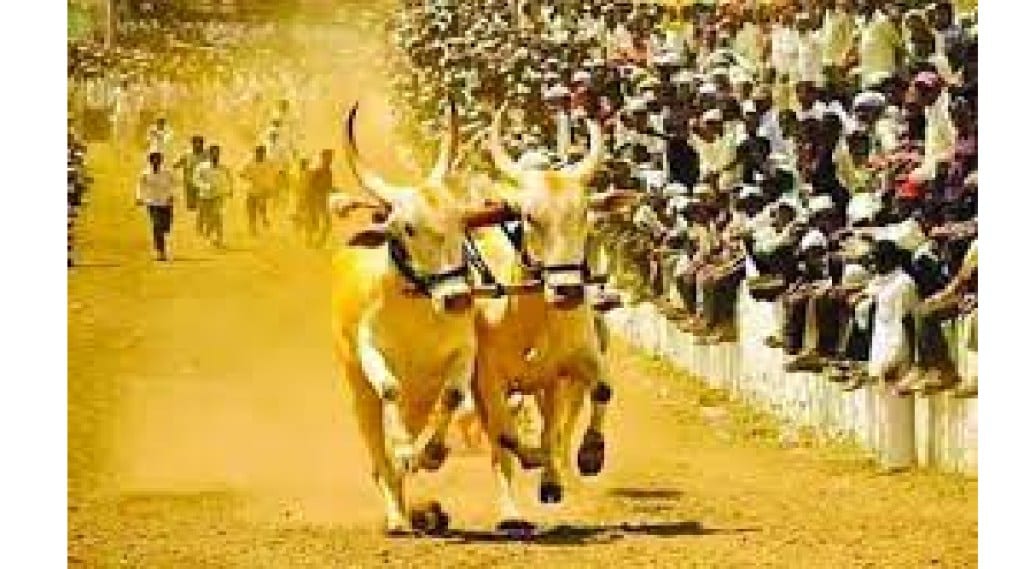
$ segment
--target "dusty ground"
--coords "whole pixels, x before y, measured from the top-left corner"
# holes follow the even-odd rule
[[[657,363],[617,345],[612,358],[618,389],[609,429],[610,461],[601,477],[576,484],[561,507],[537,505],[535,477],[522,477],[522,502],[544,528],[531,542],[510,541],[489,531],[495,522],[494,484],[483,454],[455,455],[440,473],[416,479],[415,494],[438,497],[453,515],[454,532],[444,539],[385,539],[380,533],[382,514],[343,386],[333,368],[329,344],[327,254],[304,249],[283,231],[273,239],[253,243],[241,231],[241,204],[232,204],[228,251],[210,251],[191,236],[193,219],[180,214],[174,231],[176,261],[166,267],[150,261],[144,214],[130,205],[131,187],[109,149],[97,146],[93,158],[97,183],[80,232],[81,265],[69,274],[69,565],[76,567],[237,568],[328,567],[590,567],[965,567],[977,565],[977,482],[931,473],[882,476],[850,449],[779,445],[776,426]]]

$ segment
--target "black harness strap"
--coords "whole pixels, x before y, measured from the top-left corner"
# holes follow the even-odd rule
[[[520,256],[520,262],[526,269],[534,270],[535,266],[526,249],[524,241],[524,232],[521,220],[519,226],[516,228],[511,227],[509,223],[500,223],[498,226]]]
[[[432,288],[443,281],[456,277],[464,277],[468,275],[468,266],[464,264],[444,272],[432,274],[420,274],[411,265],[408,251],[400,240],[393,238],[389,238],[387,242],[390,258],[401,275],[414,286],[419,293],[429,296]]]
[[[463,246],[464,254],[469,262],[480,274],[483,284],[494,286],[494,297],[496,298],[506,294],[506,289],[504,285],[498,281],[496,277],[487,264],[479,250],[471,234],[467,231],[465,235],[465,240]]]

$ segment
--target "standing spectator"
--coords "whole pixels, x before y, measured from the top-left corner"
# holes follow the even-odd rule
[[[166,238],[171,229],[173,213],[173,194],[175,182],[172,173],[163,167],[163,155],[158,152],[152,152],[147,155],[148,166],[142,173],[138,181],[136,192],[136,204],[145,205],[148,211],[153,238],[153,243],[158,261],[168,261]]]
[[[890,384],[906,372],[911,362],[915,335],[914,314],[918,301],[918,294],[912,278],[901,268],[902,256],[898,244],[889,240],[880,240],[876,246],[876,267],[877,275],[867,287],[866,294],[874,300],[874,316],[868,366],[869,377],[883,383],[879,393],[879,420],[881,429],[882,467],[888,470],[905,469],[914,463],[914,405],[912,399],[900,398],[890,392]]]

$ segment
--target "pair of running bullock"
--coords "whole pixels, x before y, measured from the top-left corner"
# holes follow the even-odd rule
[[[423,183],[409,186],[390,185],[364,165],[355,143],[354,125],[358,107],[354,105],[347,118],[345,157],[368,198],[341,196],[331,202],[334,215],[344,217],[359,209],[369,209],[373,219],[336,252],[333,275],[333,319],[336,353],[342,373],[350,385],[360,428],[370,453],[374,480],[384,501],[387,532],[444,530],[448,517],[435,503],[428,509],[409,508],[404,493],[404,476],[420,469],[439,469],[446,456],[445,436],[450,421],[465,397],[471,396],[489,439],[499,486],[500,530],[528,530],[532,525],[521,517],[512,493],[513,458],[526,469],[542,468],[541,502],[560,502],[570,467],[570,445],[577,418],[587,398],[591,398],[591,415],[576,461],[582,475],[596,475],[604,463],[603,418],[611,393],[604,355],[606,334],[587,292],[591,280],[584,256],[590,213],[618,207],[633,196],[618,191],[591,195],[586,188],[601,162],[603,138],[597,122],[588,121],[589,149],[579,163],[559,170],[523,170],[509,157],[500,140],[501,111],[497,112],[490,133],[490,154],[505,181],[493,183],[493,195],[474,202],[451,180],[458,135],[453,108],[448,109],[448,129],[434,167]],[[544,421],[540,447],[532,447],[519,440],[507,399],[513,390],[535,395]],[[511,239],[502,224],[515,220],[522,222],[522,239]],[[496,284],[481,287],[473,270],[485,272]]]

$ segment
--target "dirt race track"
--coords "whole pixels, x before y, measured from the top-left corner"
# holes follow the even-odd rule
[[[228,251],[212,251],[192,238],[192,219],[181,214],[175,228],[176,258],[169,266],[150,261],[143,212],[130,208],[130,186],[117,170],[109,148],[94,150],[95,191],[81,224],[82,267],[70,270],[69,485],[69,564],[84,567],[495,567],[499,566],[818,567],[968,567],[977,563],[977,482],[931,473],[880,476],[851,450],[781,443],[777,427],[651,360],[617,345],[613,357],[618,394],[610,420],[610,464],[599,478],[577,482],[561,507],[539,506],[534,476],[522,477],[521,499],[543,528],[531,542],[511,541],[489,531],[496,521],[495,486],[484,454],[457,453],[439,474],[422,476],[413,487],[414,496],[437,496],[453,516],[454,531],[448,538],[385,539],[381,533],[382,513],[343,387],[333,368],[329,341],[327,255],[301,247],[285,234],[259,243],[242,236],[240,203],[232,204]]]

